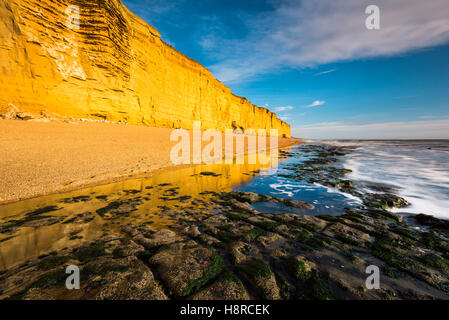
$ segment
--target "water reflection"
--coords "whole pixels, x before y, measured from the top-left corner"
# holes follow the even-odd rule
[[[203,165],[176,171],[170,171],[150,178],[130,180],[61,194],[45,196],[0,206],[0,270],[10,269],[31,259],[88,241],[92,241],[106,234],[119,231],[121,225],[131,223],[151,223],[152,227],[158,228],[167,227],[177,222],[175,217],[163,213],[173,208],[179,211],[185,208],[208,211],[207,203],[214,192],[229,191],[234,186],[247,182],[261,171],[268,169],[270,165],[248,164],[223,165],[219,164]],[[119,214],[109,214],[115,210],[121,210]],[[42,209],[45,213],[36,213],[35,210]]]

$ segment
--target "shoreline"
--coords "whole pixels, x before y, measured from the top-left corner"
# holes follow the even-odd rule
[[[169,158],[171,147],[178,142],[171,143],[169,139],[172,129],[107,123],[72,121],[68,122],[57,120],[49,122],[33,122],[14,120],[0,120],[0,148],[5,151],[5,157],[0,162],[0,205],[3,205],[53,194],[58,194],[132,179],[147,178],[167,172],[197,166],[198,164],[172,165]],[[278,149],[300,144],[303,140],[295,138],[279,138]],[[248,155],[248,147],[245,142],[245,155]],[[271,149],[267,143],[267,150]]]
[[[82,299],[207,300],[337,300],[448,299],[448,223],[424,214],[410,219],[389,210],[409,205],[405,200],[393,194],[369,193],[359,190],[357,184],[346,178],[349,172],[335,168],[335,164],[352,151],[349,147],[334,147],[304,144],[296,150],[282,152],[282,156],[295,158],[302,150],[310,155],[307,160],[289,168],[288,178],[310,184],[319,181],[323,185],[335,184],[338,189],[357,194],[364,204],[356,208],[340,208],[339,212],[311,215],[314,206],[306,199],[282,198],[262,192],[219,190],[220,179],[228,181],[230,175],[225,168],[214,175],[201,175],[202,168],[195,167],[182,178],[177,172],[155,180],[118,187],[114,190],[84,190],[79,194],[61,195],[27,207],[21,204],[10,206],[0,225],[3,236],[0,240],[0,299]],[[84,278],[79,290],[66,291],[64,267],[69,264],[79,266]],[[367,281],[367,266],[376,268],[381,276],[378,290],[371,290]],[[276,210],[262,212],[252,205],[260,202],[287,207],[289,211],[281,214]],[[430,229],[413,227],[409,219]],[[255,172],[251,167],[235,175]]]

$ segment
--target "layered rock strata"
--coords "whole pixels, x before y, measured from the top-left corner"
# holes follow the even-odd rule
[[[232,94],[229,88],[220,82],[202,65],[179,52],[163,41],[157,30],[131,12],[118,0],[0,0],[0,91],[0,114],[6,114],[12,107],[33,114],[53,114],[65,117],[84,118],[160,127],[192,129],[193,121],[202,121],[202,129],[278,129],[281,136],[290,137],[290,126],[279,119],[267,109],[253,105],[246,99]]]

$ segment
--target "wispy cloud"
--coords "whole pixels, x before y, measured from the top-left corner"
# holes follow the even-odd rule
[[[381,30],[368,30],[365,26],[365,7],[373,2],[366,0],[347,0],[343,1],[327,0],[286,0],[273,2],[275,9],[247,20],[249,33],[246,37],[235,39],[219,38],[215,40],[215,52],[220,55],[220,62],[209,67],[220,80],[227,82],[242,80],[262,74],[272,72],[286,68],[301,68],[342,61],[365,58],[390,56],[449,42],[449,8],[447,0],[424,1],[420,0],[377,0],[376,4],[381,8]],[[207,46],[212,46],[208,41]]]
[[[320,106],[325,104],[327,102],[323,101],[318,100],[314,101],[312,104],[305,106],[308,108]]]
[[[283,107],[278,107],[274,109],[277,112],[281,112],[291,110],[295,109],[294,108],[293,106],[285,106]]]
[[[324,123],[320,123],[298,127],[292,129],[293,135],[298,137],[312,139],[350,139],[356,137],[359,139],[444,139],[449,138],[449,119],[445,120],[434,120],[422,121],[400,122],[384,122],[365,124],[348,124],[336,122]]]
[[[332,69],[324,71],[314,74],[316,75],[314,76],[318,76],[328,74],[336,71],[338,69]]]

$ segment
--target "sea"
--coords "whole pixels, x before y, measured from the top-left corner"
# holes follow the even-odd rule
[[[352,152],[340,158],[339,166],[353,171],[346,177],[361,186],[363,192],[379,192],[368,188],[375,183],[391,188],[395,194],[404,198],[410,203],[409,207],[391,210],[407,214],[415,214],[424,213],[440,218],[449,219],[449,140],[312,140],[308,140],[305,144],[325,144],[335,146],[347,146],[352,148]],[[357,197],[316,183],[312,184],[285,177],[288,167],[301,162],[307,159],[307,154],[300,151],[305,145],[291,146],[292,156],[280,162],[279,168],[268,174],[258,176],[234,189],[240,191],[247,191],[294,199],[309,202],[315,205],[315,209],[308,213],[313,215],[324,214],[338,215],[343,213],[344,208],[358,207],[363,202]],[[256,209],[265,212],[281,211],[287,208],[273,208],[273,205],[262,204],[255,204]]]

